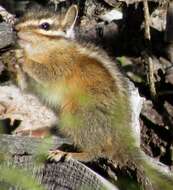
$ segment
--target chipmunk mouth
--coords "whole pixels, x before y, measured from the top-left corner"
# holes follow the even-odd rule
[[[28,35],[23,33],[19,33],[21,32],[17,33],[17,40],[19,45],[24,48],[25,47],[31,43],[32,42],[28,39]]]
[[[18,40],[27,41],[29,40],[25,37],[26,36],[21,33],[19,33],[17,34]]]

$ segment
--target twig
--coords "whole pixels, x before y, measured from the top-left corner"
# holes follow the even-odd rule
[[[166,90],[168,91],[159,92],[158,95],[159,96],[169,95],[173,95],[173,90]]]
[[[148,66],[148,79],[150,90],[151,97],[155,100],[156,100],[156,90],[155,85],[154,70],[154,64],[151,57],[147,55],[148,57],[147,56],[148,62],[147,60]]]
[[[153,100],[156,100],[156,90],[155,86],[154,71],[154,65],[151,57],[148,52],[149,50],[150,52],[150,42],[151,38],[150,29],[150,18],[148,4],[148,0],[143,0],[144,10],[144,17],[145,31],[144,35],[147,42],[148,42],[147,45],[147,51],[145,52],[146,62],[148,69],[148,80],[150,91],[151,96]]]
[[[143,0],[144,10],[144,17],[145,31],[145,39],[151,40],[149,39],[151,39],[150,30],[150,18],[148,6],[148,0]]]

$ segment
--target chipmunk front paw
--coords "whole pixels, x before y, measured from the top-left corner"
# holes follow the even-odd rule
[[[49,151],[49,155],[48,158],[49,160],[53,160],[57,162],[62,161],[62,160],[65,161],[66,160],[67,161],[71,159],[72,158],[71,153],[66,152],[56,149],[58,150]]]

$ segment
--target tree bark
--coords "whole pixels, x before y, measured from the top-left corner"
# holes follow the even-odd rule
[[[3,162],[5,166],[9,167],[9,166],[17,168],[24,169],[31,172],[33,176],[37,179],[39,183],[44,185],[45,189],[50,190],[64,190],[71,189],[69,190],[87,189],[98,190],[103,189],[107,189],[116,190],[118,189],[102,177],[94,172],[90,169],[81,163],[75,160],[62,161],[58,162],[52,161],[46,159],[41,166],[34,161],[34,156],[38,151],[42,145],[41,140],[27,137],[20,137],[8,135],[0,135],[0,142],[1,152],[8,154],[9,159]],[[62,143],[67,142],[65,139],[57,138],[53,144],[59,147]],[[12,188],[16,190],[22,189],[22,187],[12,184],[8,184],[9,189]],[[3,176],[0,176],[0,184],[2,188],[7,183],[2,180]],[[21,180],[20,178],[18,183],[19,185]]]

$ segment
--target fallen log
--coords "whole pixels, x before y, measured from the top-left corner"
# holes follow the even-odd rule
[[[18,175],[18,171],[22,172],[29,171],[31,174],[30,178],[34,177],[37,181],[36,185],[37,184],[42,184],[44,189],[51,190],[64,190],[71,189],[69,190],[87,189],[98,190],[103,189],[107,189],[116,190],[118,189],[102,177],[81,163],[75,160],[71,159],[67,161],[62,161],[58,162],[52,161],[45,159],[41,165],[36,162],[34,155],[38,153],[38,151],[42,145],[41,139],[37,139],[28,137],[23,137],[8,135],[0,135],[0,142],[1,152],[8,154],[8,159],[0,163],[1,170],[0,171],[0,187],[8,187],[8,189],[12,188],[15,190],[24,189],[22,186],[22,178],[19,179],[13,184],[11,179],[4,179],[3,176],[6,170],[5,170],[3,174],[3,169],[9,168],[10,173],[9,174],[9,178],[14,178],[14,175]],[[56,138],[56,141],[54,138],[54,145],[59,146],[67,140],[59,138]],[[37,189],[42,189],[41,187],[36,187],[32,186],[32,188]],[[30,183],[31,184],[29,177],[28,180],[28,184]],[[31,187],[28,185],[28,190]],[[27,185],[25,182],[25,186]]]

